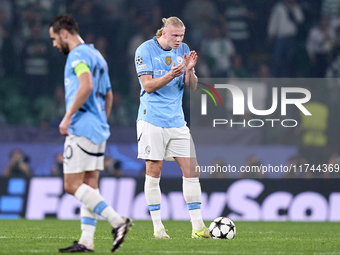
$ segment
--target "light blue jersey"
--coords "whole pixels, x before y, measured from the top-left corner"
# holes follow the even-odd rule
[[[184,116],[182,106],[182,101],[184,85],[184,73],[180,76],[175,78],[165,86],[150,94],[146,93],[139,78],[138,78],[141,86],[140,103],[137,122],[139,120],[143,120],[156,126],[170,128],[177,127],[181,127],[185,125]],[[185,43],[181,43],[178,49],[164,50],[159,44],[155,36],[154,38],[145,42],[138,47],[135,54],[135,64],[138,77],[142,75],[152,75],[153,78],[157,78],[163,76],[170,71],[174,61],[178,65],[183,63],[183,56],[185,52],[188,55],[190,51],[189,48]]]
[[[107,122],[105,108],[105,96],[107,91],[111,90],[111,86],[108,71],[108,66],[105,60],[102,56],[99,51],[95,49],[92,45],[86,44],[80,44],[69,53],[65,67],[65,88],[66,110],[68,110],[74,99],[79,86],[79,82],[74,69],[81,62],[87,64],[92,74],[93,88],[91,94],[84,104],[72,117],[72,122],[68,130],[69,133],[74,135],[86,137],[96,144],[99,144],[108,139],[110,135],[109,126]]]

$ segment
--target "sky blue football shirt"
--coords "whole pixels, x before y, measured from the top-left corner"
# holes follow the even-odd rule
[[[111,85],[108,73],[108,66],[105,60],[102,56],[99,51],[95,49],[92,45],[86,44],[80,44],[71,51],[68,55],[64,73],[65,79],[65,88],[66,110],[68,110],[73,101],[79,86],[79,82],[74,69],[81,62],[87,64],[92,74],[93,89],[89,97],[84,104],[72,117],[72,122],[68,130],[69,133],[74,135],[86,137],[96,144],[99,144],[106,140],[110,135],[109,126],[107,122],[105,108],[105,96],[107,91],[111,90]]]
[[[184,116],[182,106],[182,101],[184,85],[184,73],[180,76],[175,78],[165,86],[150,94],[146,93],[139,78],[138,78],[141,86],[140,104],[137,121],[139,120],[143,120],[156,126],[169,128],[176,127],[181,127],[185,125]],[[183,57],[185,52],[188,55],[190,51],[188,46],[182,42],[178,49],[164,50],[159,44],[155,36],[154,38],[145,42],[138,47],[135,54],[135,64],[138,77],[145,75],[151,74],[154,79],[162,76],[169,72],[174,61],[178,65],[183,63]]]

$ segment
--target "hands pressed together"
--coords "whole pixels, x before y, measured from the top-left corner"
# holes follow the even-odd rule
[[[171,73],[173,77],[177,77],[181,75],[187,71],[190,70],[196,65],[198,57],[197,53],[195,51],[191,51],[187,56],[186,52],[183,57],[183,63],[178,65],[177,66],[175,61],[174,60],[170,73]]]

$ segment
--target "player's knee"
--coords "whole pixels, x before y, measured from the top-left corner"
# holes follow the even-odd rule
[[[64,188],[65,192],[70,193],[68,194],[74,195],[76,191],[79,187],[79,185],[75,183],[65,182],[64,184]]]
[[[164,162],[160,161],[147,161],[146,166],[146,174],[150,176],[155,178],[159,178],[161,174],[162,164]]]

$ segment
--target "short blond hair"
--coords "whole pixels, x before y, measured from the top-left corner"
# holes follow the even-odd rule
[[[185,28],[184,24],[179,18],[175,17],[171,17],[167,18],[162,18],[163,25],[162,28],[158,29],[156,33],[156,37],[158,38],[161,37],[163,29],[171,25],[176,27]]]

